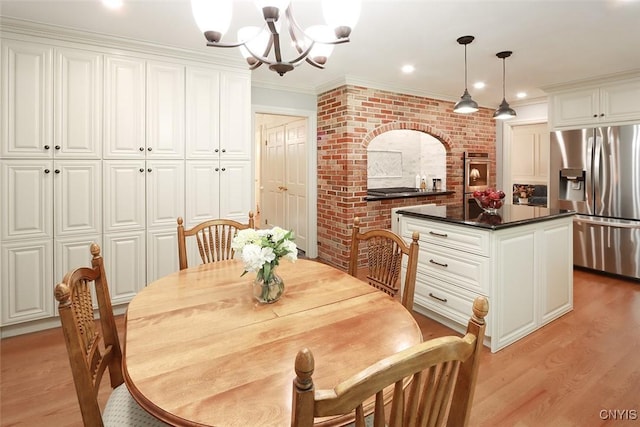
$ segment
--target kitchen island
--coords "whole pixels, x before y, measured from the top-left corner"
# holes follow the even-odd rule
[[[487,323],[485,343],[494,353],[573,309],[573,289],[572,228],[574,211],[526,206],[504,205],[495,216],[484,213],[470,218],[467,210],[457,206],[421,206],[399,210],[399,230],[403,237],[410,238],[414,230],[420,232],[420,249],[414,303],[414,310],[463,333],[475,297],[482,294],[489,299],[490,307]]]

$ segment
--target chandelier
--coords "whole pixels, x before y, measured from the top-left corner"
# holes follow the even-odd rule
[[[264,20],[264,26],[246,26],[238,29],[236,42],[226,42],[220,41],[231,24],[233,0],[191,0],[192,12],[197,25],[203,33],[207,41],[207,46],[229,48],[238,47],[252,70],[264,64],[281,76],[304,62],[323,70],[334,45],[349,42],[349,36],[359,17],[361,0],[322,0],[322,7],[326,25],[316,25],[302,29],[293,16],[290,0],[255,0],[256,5],[262,13]],[[281,40],[282,26],[287,27],[292,46],[295,51],[293,58],[284,61]]]

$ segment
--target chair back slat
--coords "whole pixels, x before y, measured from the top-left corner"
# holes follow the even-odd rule
[[[383,427],[388,417],[388,427],[463,427],[467,425],[471,408],[486,325],[484,319],[488,312],[488,300],[484,297],[477,297],[473,305],[473,315],[469,321],[466,334],[462,337],[451,336],[436,338],[411,347],[377,362],[331,389],[325,390],[315,390],[312,376],[316,364],[309,349],[302,349],[296,358],[295,367],[296,376],[293,383],[292,427],[312,427],[315,418],[353,414],[356,427],[365,425],[365,411],[371,398],[376,398],[372,415],[374,427]],[[386,416],[385,391],[392,392],[389,416]]]
[[[181,270],[188,268],[187,238],[194,236],[201,262],[205,264],[234,258],[234,252],[231,246],[232,241],[238,231],[249,228],[254,228],[254,216],[253,212],[249,212],[249,220],[247,224],[243,224],[234,220],[224,219],[217,219],[205,221],[188,230],[184,229],[183,220],[180,216],[177,220],[178,250],[179,266]]]
[[[349,266],[349,274],[355,277],[359,277],[361,260],[366,260],[367,272],[365,276],[368,283],[372,286],[394,297],[400,296],[403,305],[409,309],[413,309],[413,304],[419,247],[418,243],[419,233],[415,231],[412,235],[411,243],[406,243],[403,238],[389,230],[377,229],[364,232],[360,231],[360,219],[356,217],[353,224]],[[405,255],[407,259],[407,267],[405,271],[405,278],[403,286],[401,286],[402,260]]]

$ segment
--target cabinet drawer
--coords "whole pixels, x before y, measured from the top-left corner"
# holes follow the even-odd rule
[[[426,308],[461,325],[467,325],[468,322],[472,315],[473,300],[480,295],[451,285],[439,279],[419,273],[417,279],[414,300],[415,304]],[[486,319],[487,325],[491,317],[491,302],[488,316]],[[490,336],[490,328],[487,327],[485,335]]]
[[[454,249],[489,257],[490,241],[489,231],[475,229],[471,227],[451,225],[441,222],[427,220],[403,216],[401,222],[401,235],[405,238],[410,239],[413,232],[416,231],[420,233],[420,245],[430,244],[440,245]]]
[[[441,246],[429,244],[421,246],[419,251],[418,270],[426,275],[435,277],[464,288],[470,291],[487,296],[489,295],[490,289],[490,260],[489,258],[454,250]]]

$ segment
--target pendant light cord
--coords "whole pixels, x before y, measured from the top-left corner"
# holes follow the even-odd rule
[[[469,89],[468,88],[467,79],[467,46],[465,43],[464,47],[465,55],[465,90]]]
[[[503,62],[503,99],[506,99],[505,95],[506,89],[505,90],[506,86],[505,79],[506,79],[505,66],[505,58],[502,58]]]

